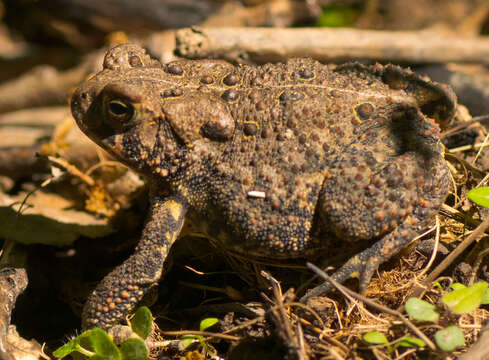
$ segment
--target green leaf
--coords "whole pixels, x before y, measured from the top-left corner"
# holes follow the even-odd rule
[[[88,349],[93,350],[91,339],[91,335],[93,331],[94,330],[87,330],[76,337],[76,339],[75,339],[81,347]]]
[[[122,343],[120,349],[122,356],[122,360],[147,360],[148,356],[148,350],[145,343],[140,339],[134,338],[130,338]]]
[[[398,344],[398,346],[405,347],[422,347],[426,346],[426,344],[423,340],[416,338],[408,336],[403,337],[401,340]]]
[[[142,305],[136,312],[131,320],[131,327],[133,331],[143,339],[146,339],[152,331],[152,314],[148,307]]]
[[[407,300],[405,305],[406,311],[410,317],[416,320],[421,321],[427,321],[434,322],[438,321],[439,315],[436,311],[436,306],[425,301],[414,297],[412,297]]]
[[[459,314],[464,314],[469,312],[479,307],[481,303],[488,285],[486,282],[478,282],[468,287],[453,291],[446,295],[441,298],[451,309],[454,313]]]
[[[196,340],[198,340],[198,336],[196,335],[185,335],[180,338],[179,346],[181,349],[185,349],[189,346]]]
[[[330,6],[326,6],[322,8],[322,11],[316,25],[320,27],[343,27],[352,25],[356,20],[360,13],[359,11],[350,6],[340,5],[332,5]]]
[[[95,353],[103,357],[107,360],[121,360],[121,355],[118,348],[113,342],[106,332],[98,328],[86,331],[87,336],[90,340],[92,346]]]
[[[467,288],[464,284],[458,283],[454,283],[449,287],[454,290],[459,290]]]
[[[480,187],[471,190],[466,193],[467,197],[476,204],[486,208],[489,207],[489,187]]]
[[[79,347],[80,347],[76,338],[75,338],[60,347],[53,352],[53,355],[58,358],[62,358],[66,356],[75,351],[78,351]]]
[[[465,345],[465,341],[464,336],[461,330],[456,326],[450,326],[446,328],[435,333],[434,337],[437,344],[440,349],[444,351],[450,352],[459,346]]]
[[[484,305],[489,304],[489,289],[485,289],[487,290],[484,293],[484,295],[481,301],[481,305],[482,304]]]
[[[373,331],[363,335],[364,340],[369,343],[372,344],[388,344],[388,340],[384,334],[377,331]]]
[[[203,319],[200,324],[200,331],[205,331],[205,330],[219,322],[220,321],[216,318],[205,318],[207,319]]]

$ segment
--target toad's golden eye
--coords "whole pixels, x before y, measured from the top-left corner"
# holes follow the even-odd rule
[[[133,118],[134,113],[134,107],[126,102],[118,99],[114,99],[109,101],[107,106],[108,114],[112,117],[122,122],[125,122]]]
[[[123,132],[128,130],[135,125],[136,110],[133,104],[126,99],[118,98],[106,99],[105,104],[105,124],[109,126],[113,131],[118,132]]]

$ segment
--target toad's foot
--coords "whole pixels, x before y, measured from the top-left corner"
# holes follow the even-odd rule
[[[381,264],[389,259],[416,236],[418,232],[411,226],[406,224],[403,224],[394,231],[375,243],[369,248],[365,250],[353,257],[337,270],[331,277],[335,281],[342,283],[350,278],[359,278],[359,290],[363,293],[367,288],[373,275]],[[328,281],[308,291],[299,301],[305,304],[309,298],[323,295],[328,292],[334,287],[332,283]]]

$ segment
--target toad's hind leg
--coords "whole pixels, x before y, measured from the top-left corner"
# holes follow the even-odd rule
[[[371,246],[349,260],[332,275],[334,280],[342,282],[351,277],[359,277],[361,291],[365,290],[372,276],[380,264],[389,259],[411,240],[429,226],[444,201],[449,188],[449,173],[440,151],[432,153],[426,156],[410,151],[382,163],[364,157],[376,155],[354,150],[354,154],[344,154],[332,170],[332,175],[325,182],[320,204],[320,220],[324,230],[342,241],[356,241],[369,242]],[[331,289],[331,284],[326,283],[311,290],[302,300],[325,293]]]
[[[171,246],[179,234],[183,224],[186,207],[183,201],[177,197],[164,199],[155,197],[152,203],[151,211],[140,241],[137,246],[133,255],[104,278],[90,296],[84,307],[82,317],[82,325],[83,329],[98,327],[105,329],[109,329],[125,321],[127,315],[133,312],[138,303],[151,288],[156,285],[162,274],[164,263]]]
[[[378,268],[378,266],[395,254],[412,239],[418,234],[411,225],[402,224],[394,231],[376,242],[369,248],[356,255],[350,259],[331,276],[333,280],[341,283],[350,278],[359,277],[359,288],[361,293],[365,291],[373,275]],[[323,295],[332,289],[333,285],[329,282],[325,282],[308,291],[299,301],[304,302],[311,297]]]

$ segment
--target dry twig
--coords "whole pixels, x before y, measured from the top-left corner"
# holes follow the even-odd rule
[[[489,64],[489,38],[444,36],[433,31],[381,31],[346,29],[307,28],[293,29],[269,28],[205,28],[180,29],[176,34],[177,52],[186,58],[222,58],[235,62],[246,62],[263,63],[273,61],[282,61],[291,57],[311,57],[324,62],[333,62],[357,59],[368,59],[376,61],[385,61],[419,63],[473,62]]]
[[[397,317],[408,327],[421,339],[422,339],[432,351],[436,350],[436,347],[434,343],[412,323],[401,314],[397,311],[384,306],[373,301],[353,291],[342,285],[333,279],[318,267],[311,263],[307,263],[307,266],[312,270],[319,276],[325,280],[328,281],[342,293],[352,297],[365,303],[365,304],[378,310],[392,315]]]
[[[299,324],[293,324],[287,314],[283,300],[283,295],[279,283],[270,274],[265,271],[261,271],[261,275],[268,280],[272,287],[276,306],[271,309],[277,324],[277,328],[281,330],[281,334],[284,340],[288,345],[290,350],[294,350],[299,360],[304,360],[308,359],[305,348],[302,330]]]
[[[470,245],[477,239],[484,234],[484,233],[489,226],[489,217],[486,217],[480,225],[465,239],[433,270],[426,278],[426,279],[421,282],[426,286],[430,284],[437,279],[442,272],[449,266],[450,266],[455,259]],[[424,287],[417,287],[411,292],[411,296],[417,297],[424,291]]]
[[[205,336],[211,338],[217,338],[234,341],[238,341],[242,339],[241,338],[236,336],[218,333],[209,332],[205,331],[189,330],[182,330],[180,331],[161,331],[161,334],[165,335],[174,336],[192,335],[196,335]]]

